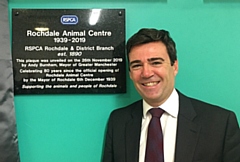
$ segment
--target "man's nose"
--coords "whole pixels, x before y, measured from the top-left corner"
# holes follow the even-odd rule
[[[146,78],[148,78],[152,76],[153,74],[153,72],[151,66],[148,65],[148,64],[144,64],[146,65],[143,65],[141,76],[141,77]]]

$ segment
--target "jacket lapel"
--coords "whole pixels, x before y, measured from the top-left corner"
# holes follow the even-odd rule
[[[193,121],[196,116],[197,116],[195,111],[190,100],[190,99],[178,92],[179,94],[179,113],[178,117],[177,134],[176,141],[175,158],[175,162],[192,162],[199,135],[199,134],[201,127],[195,123]]]
[[[141,129],[142,116],[143,112],[142,100],[139,100],[133,107],[131,117],[132,117],[126,125],[126,162],[138,162],[139,156],[139,145]]]

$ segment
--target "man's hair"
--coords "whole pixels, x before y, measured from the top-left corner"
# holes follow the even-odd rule
[[[144,28],[142,29],[141,29],[131,37],[129,39],[126,46],[128,61],[129,59],[129,54],[132,48],[135,46],[152,42],[161,42],[166,46],[167,52],[169,56],[171,63],[172,66],[177,59],[176,45],[172,38],[170,36],[169,32],[165,30],[161,30]]]

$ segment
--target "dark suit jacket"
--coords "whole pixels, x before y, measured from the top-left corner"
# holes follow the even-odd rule
[[[175,162],[240,162],[240,129],[235,115],[233,112],[187,97],[178,92],[179,94],[179,110],[177,130],[175,154]],[[141,124],[143,113],[142,101],[140,100],[130,105],[120,109],[114,110],[111,114],[108,123],[103,156],[102,162],[139,162],[139,145],[141,128]]]

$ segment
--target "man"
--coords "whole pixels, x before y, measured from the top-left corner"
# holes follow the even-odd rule
[[[163,141],[163,156],[165,162],[240,162],[240,131],[235,114],[231,111],[190,98],[185,96],[174,88],[175,78],[178,72],[178,62],[176,52],[175,44],[168,32],[164,30],[148,29],[141,29],[128,40],[127,45],[127,50],[129,65],[129,74],[137,90],[143,99],[125,107],[113,111],[110,116],[107,128],[103,158],[103,162],[147,162],[146,154],[148,142],[148,127],[152,117],[148,109],[162,109],[164,112],[160,119],[162,129]],[[160,151],[153,151],[161,155]],[[157,162],[155,159],[151,162]]]

